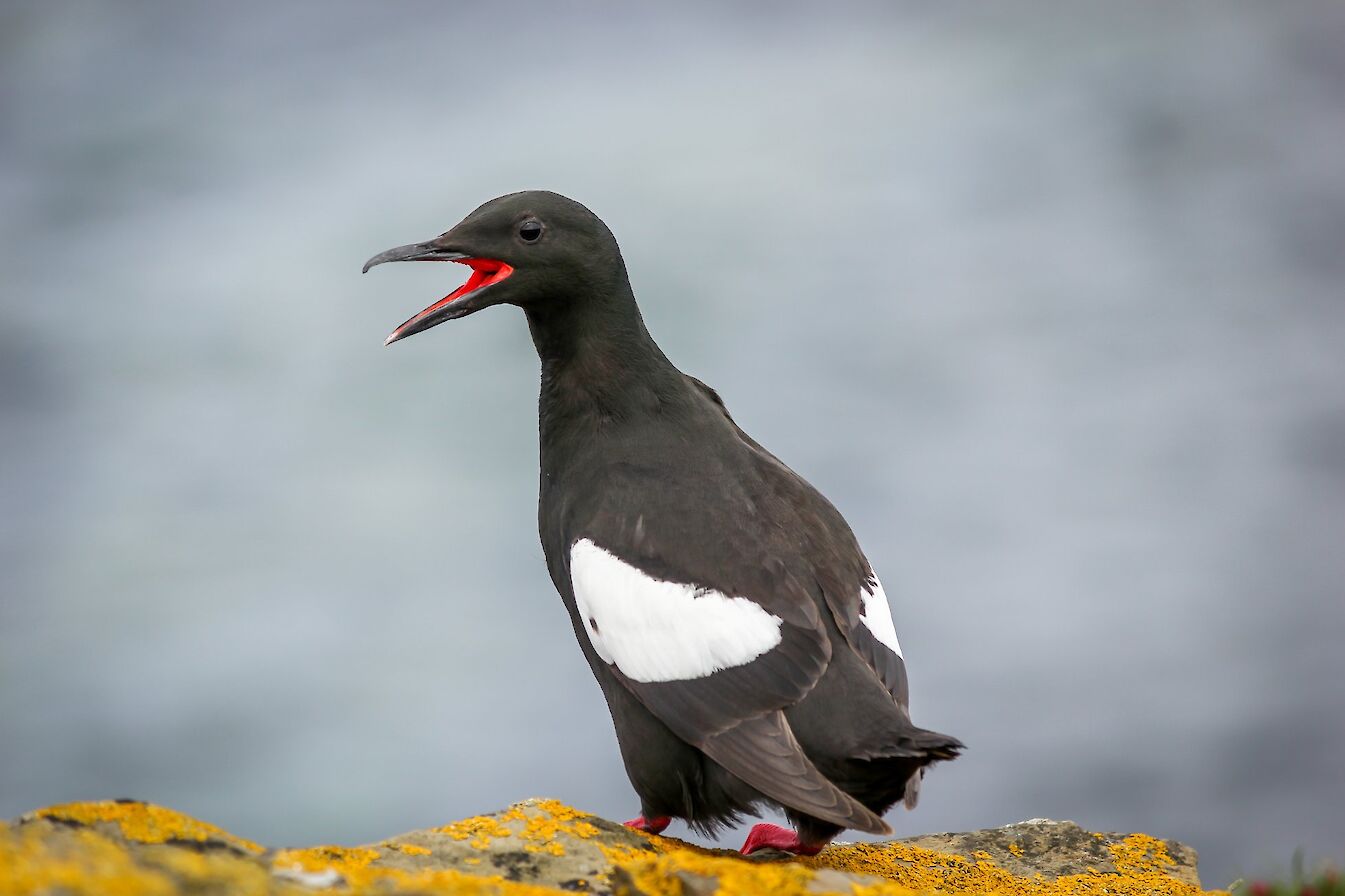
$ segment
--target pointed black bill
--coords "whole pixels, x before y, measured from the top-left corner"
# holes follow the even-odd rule
[[[395,247],[375,255],[365,263],[361,273],[366,273],[373,267],[387,262],[408,261],[454,261],[470,257],[462,253],[447,249],[437,239],[426,242]]]

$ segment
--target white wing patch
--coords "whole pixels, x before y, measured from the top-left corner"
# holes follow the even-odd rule
[[[898,639],[887,599],[881,584],[874,575],[872,589],[861,588],[862,607],[860,617],[861,621],[878,641],[904,659]]]
[[[720,670],[747,664],[782,642],[781,619],[749,599],[691,585],[656,580],[585,538],[572,545],[570,569],[575,600],[586,632],[595,652],[606,662],[614,664],[626,676],[638,682],[658,682],[701,678]]]

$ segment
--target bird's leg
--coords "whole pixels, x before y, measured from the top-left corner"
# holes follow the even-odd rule
[[[795,831],[771,823],[759,823],[752,828],[740,851],[744,855],[749,855],[762,849],[771,848],[797,855],[811,856],[820,852],[830,838],[821,842],[813,843],[804,843]]]
[[[647,833],[657,835],[667,828],[672,819],[665,816],[655,816],[647,819],[642,813],[634,819],[624,822],[625,826]]]

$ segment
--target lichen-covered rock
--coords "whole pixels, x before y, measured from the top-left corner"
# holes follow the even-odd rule
[[[958,855],[971,859],[987,859],[1012,874],[1027,877],[1039,874],[1050,881],[1063,876],[1095,873],[1116,873],[1135,866],[1133,851],[1127,845],[1127,835],[1092,833],[1069,821],[1033,819],[997,828],[965,833],[932,834],[900,841],[907,844],[941,853]],[[1197,857],[1194,849],[1172,840],[1164,840],[1160,845],[1173,864],[1165,865],[1165,874],[1199,888]]]
[[[469,876],[510,883],[524,883],[569,892],[610,892],[607,881],[615,860],[657,853],[653,839],[616,823],[585,814],[553,800],[529,800],[498,813],[470,818],[439,827],[396,836],[370,846],[344,850],[334,847],[280,850],[271,857],[272,867],[312,873],[335,869],[351,884],[362,885],[391,880],[409,883],[428,878],[446,869]]]
[[[357,847],[321,846],[302,849],[269,849],[166,808],[133,801],[75,803],[42,809],[0,826],[0,896],[38,894],[175,896],[179,894],[268,894],[306,896],[326,890],[347,894],[445,893],[514,896],[584,892],[639,896],[703,896],[764,893],[773,896],[838,893],[860,896],[908,896],[930,892],[1020,896],[1201,896],[1192,850],[1143,835],[1094,835],[1068,822],[1033,821],[992,830],[872,844],[833,845],[812,859],[741,857],[726,851],[705,849],[670,838],[645,835],[550,800],[529,800],[498,812]]]

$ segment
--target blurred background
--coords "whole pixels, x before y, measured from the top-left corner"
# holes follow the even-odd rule
[[[549,187],[590,205],[618,234],[651,330],[678,365],[719,388],[741,424],[829,496],[848,517],[885,583],[910,664],[915,720],[966,740],[966,756],[931,773],[915,814],[892,813],[899,835],[992,826],[1038,816],[1178,838],[1198,848],[1207,885],[1345,850],[1345,11],[1339,4],[857,5],[820,14],[815,5],[442,4],[6,2],[0,26],[0,818],[63,800],[131,796],[162,802],[268,844],[359,843],[547,794],[619,820],[637,812],[603,704],[546,575],[535,531],[537,363],[520,313],[500,308],[384,349],[391,328],[460,283],[466,270],[427,264],[358,271],[375,251],[437,235],[491,196]]]

